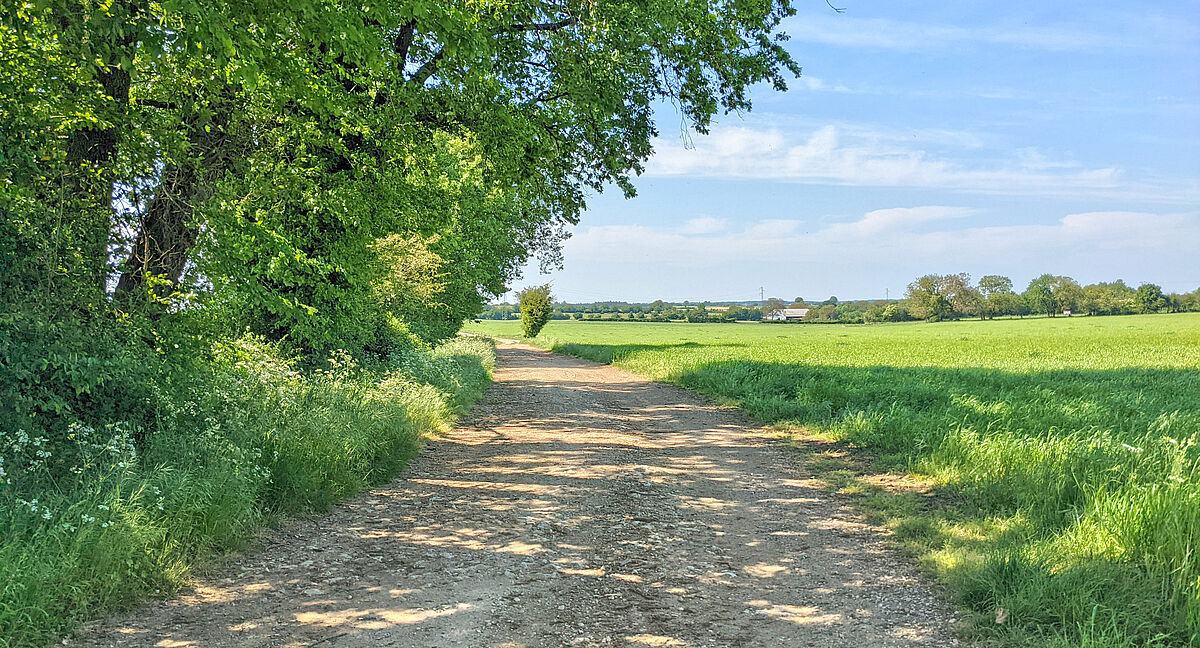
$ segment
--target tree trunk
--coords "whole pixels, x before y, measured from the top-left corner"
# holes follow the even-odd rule
[[[83,262],[82,283],[101,296],[106,289],[109,272],[109,248],[115,223],[113,204],[114,185],[119,181],[115,166],[125,133],[129,126],[131,75],[129,64],[136,56],[145,9],[144,0],[114,0],[102,9],[89,4],[67,3],[49,15],[63,35],[63,52],[68,59],[85,62],[80,71],[86,71],[88,62],[95,61],[94,76],[80,75],[81,84],[75,90],[80,96],[95,101],[95,121],[68,132],[65,138],[65,168],[58,196],[50,199],[67,221],[73,246]]]
[[[99,73],[98,80],[105,93],[113,98],[111,125],[102,127],[91,126],[76,130],[69,135],[66,144],[67,171],[60,201],[64,213],[69,214],[78,227],[78,245],[86,267],[85,283],[101,293],[105,290],[108,276],[108,248],[114,223],[113,192],[116,178],[113,166],[121,139],[121,128],[128,106],[130,75],[126,70],[110,67]]]
[[[214,102],[210,107],[219,109],[217,113],[204,120],[194,116],[187,120],[188,150],[178,164],[169,165],[163,170],[160,182],[140,223],[135,243],[124,264],[114,297],[123,307],[130,307],[150,296],[149,289],[160,299],[175,291],[190,259],[199,234],[199,226],[195,218],[197,209],[212,195],[213,185],[245,158],[245,151],[234,139],[231,104]]]
[[[197,174],[187,167],[169,166],[163,170],[161,182],[141,222],[136,242],[127,259],[115,293],[116,299],[124,305],[129,305],[135,296],[145,296],[146,284],[151,276],[163,279],[164,283],[153,285],[156,296],[163,297],[170,293],[182,274],[197,236],[195,225],[192,221],[199,184]]]

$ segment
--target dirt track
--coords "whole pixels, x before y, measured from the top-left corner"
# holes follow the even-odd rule
[[[958,645],[948,632],[951,616],[904,563],[885,550],[881,533],[808,478],[799,453],[780,447],[736,410],[713,407],[687,391],[646,381],[621,370],[513,344],[500,344],[495,383],[456,432],[430,445],[402,477],[313,520],[298,521],[270,534],[260,549],[233,560],[179,599],[151,604],[129,617],[89,626],[71,643],[93,646],[449,647],[668,646],[906,647]]]

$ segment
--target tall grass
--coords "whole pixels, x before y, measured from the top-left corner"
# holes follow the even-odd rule
[[[443,432],[488,383],[494,359],[491,344],[477,339],[457,339],[430,352],[408,351],[393,357],[386,367],[370,370],[355,366],[347,357],[336,357],[318,371],[301,371],[274,347],[250,338],[218,346],[210,362],[173,371],[154,396],[157,426],[152,430],[135,430],[116,424],[97,430],[82,424],[72,427],[69,444],[51,449],[45,441],[24,435],[2,440],[0,489],[0,647],[41,645],[85,618],[179,586],[197,560],[242,544],[258,527],[280,513],[320,509],[395,474],[417,450],[422,436]]]
[[[943,497],[899,509],[891,524],[975,617],[979,635],[1002,645],[1097,646],[1200,646],[1200,316],[1186,315],[841,327],[550,323],[539,343],[554,349],[618,365],[658,380],[670,381],[737,404],[761,419],[873,449],[886,465],[928,476]],[[1005,625],[994,623],[998,607],[1010,611]]]

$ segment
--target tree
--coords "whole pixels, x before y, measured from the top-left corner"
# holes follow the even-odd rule
[[[981,298],[979,303],[981,318],[991,318],[998,314],[1009,314],[1004,311],[1011,307],[1012,301],[1009,295],[1014,295],[1012,281],[1008,277],[999,275],[985,275],[979,279],[977,288]]]
[[[727,315],[737,321],[758,321],[762,319],[762,313],[761,309],[747,306],[732,306],[726,312]]]
[[[763,318],[767,319],[788,306],[782,300],[773,297],[766,300],[763,304],[761,308]]]
[[[1113,282],[1101,282],[1084,287],[1080,305],[1081,309],[1093,315],[1108,315],[1134,312],[1136,305],[1136,291],[1121,280]]]
[[[952,315],[974,315],[979,313],[981,297],[977,290],[972,286],[970,277],[966,272],[941,276],[941,290],[952,310]]]
[[[990,316],[1003,315],[1026,315],[1027,309],[1024,302],[1020,296],[1013,292],[1002,292],[991,295],[987,300]]]
[[[884,311],[882,314],[883,321],[896,322],[913,320],[915,318],[909,311],[904,303],[891,303],[884,307]]]
[[[1055,316],[1055,303],[1053,297],[1053,284],[1055,277],[1049,274],[1044,274],[1031,281],[1022,295],[1023,300],[1032,313],[1044,313],[1050,316]]]
[[[1186,311],[1200,311],[1200,287],[1196,290],[1181,296],[1181,307]]]
[[[920,277],[908,285],[905,298],[907,302],[907,310],[914,318],[935,321],[942,319],[951,309],[950,303],[945,294],[944,276],[935,274],[930,274]]]
[[[1157,312],[1167,307],[1167,300],[1164,295],[1160,286],[1154,284],[1146,283],[1138,287],[1136,293],[1136,303],[1138,312],[1145,313]]]
[[[965,315],[979,314],[982,297],[978,291],[971,285],[970,276],[965,273],[943,275],[933,274],[922,276],[908,286],[906,293],[907,310],[913,317],[935,321]]]
[[[864,316],[864,311],[858,306],[848,303],[836,305],[834,318],[839,322],[844,323],[862,323],[865,321]]]
[[[1057,276],[1052,283],[1052,295],[1054,302],[1055,313],[1060,313],[1069,310],[1077,310],[1084,296],[1082,287],[1074,279],[1064,276]]]
[[[513,280],[530,256],[555,266],[568,227],[579,219],[587,192],[614,185],[630,196],[657,132],[652,119],[655,102],[673,100],[696,131],[706,132],[717,112],[750,109],[747,88],[764,81],[781,91],[799,70],[778,39],[779,22],[795,12],[786,0],[730,5],[681,2],[596,4],[515,2],[491,7],[457,0],[407,2],[307,0],[299,3],[113,2],[63,1],[21,3],[0,20],[0,139],[0,209],[45,242],[53,257],[41,267],[65,269],[71,287],[46,292],[62,295],[88,292],[80,301],[103,314],[112,308],[162,318],[177,293],[194,304],[211,297],[235,323],[309,353],[365,344],[379,323],[398,317],[430,339],[445,338]],[[420,241],[439,267],[424,307],[394,313],[374,294],[379,242],[393,236]]]
[[[545,325],[551,318],[553,312],[550,285],[545,283],[544,285],[527,287],[517,293],[523,333],[524,337],[533,338],[537,336]]]
[[[885,307],[882,305],[873,305],[863,312],[863,321],[868,324],[886,321],[885,316]]]
[[[1070,277],[1044,274],[1031,281],[1022,296],[1031,311],[1045,313],[1050,317],[1054,317],[1065,310],[1072,310],[1078,307],[1084,300],[1084,291],[1076,281]]]

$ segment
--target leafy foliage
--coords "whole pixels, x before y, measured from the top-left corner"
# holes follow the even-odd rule
[[[11,481],[0,488],[10,519],[2,518],[0,636],[19,636],[36,643],[80,616],[174,580],[192,556],[228,544],[269,510],[322,505],[397,468],[418,432],[444,426],[456,395],[470,395],[479,379],[478,350],[453,355],[460,323],[509,287],[531,256],[555,265],[567,226],[577,222],[588,194],[614,186],[629,194],[656,135],[651,106],[670,100],[700,132],[722,111],[749,109],[747,87],[763,81],[780,90],[799,69],[782,47],[778,26],[793,11],[787,0],[756,2],[396,2],[326,0],[262,3],[33,0],[6,4],[0,18],[0,449]],[[113,453],[131,447],[136,459],[95,478],[77,470],[80,458],[112,441]],[[94,517],[92,504],[114,512],[103,532],[60,529],[61,515]],[[144,500],[148,488],[185,494],[151,511]]]
[[[413,455],[423,435],[441,433],[479,394],[488,381],[494,356],[489,344],[475,337],[456,340],[431,351],[405,351],[394,356],[386,368],[367,369],[343,354],[335,354],[317,371],[299,372],[296,359],[281,354],[279,346],[251,336],[217,345],[210,363],[168,371],[152,388],[155,430],[136,444],[137,425],[73,423],[57,439],[23,431],[0,434],[0,573],[0,646],[39,645],[91,614],[109,610],[146,594],[179,586],[192,563],[216,551],[239,545],[257,525],[281,512],[317,510],[391,476]]]
[[[717,112],[750,108],[746,88],[762,81],[784,90],[786,76],[799,73],[774,32],[792,9],[785,0],[756,3],[409,3],[302,0],[282,7],[183,2],[152,4],[122,0],[97,5],[68,0],[23,3],[0,24],[0,66],[5,69],[0,118],[5,127],[0,168],[3,206],[37,238],[43,238],[91,307],[103,310],[104,292],[115,289],[115,304],[125,311],[155,310],[171,293],[210,293],[220,315],[318,359],[335,347],[359,352],[388,345],[374,338],[394,318],[427,342],[448,337],[491,296],[502,293],[532,253],[553,265],[566,226],[577,221],[587,193],[615,184],[628,194],[655,137],[651,106],[657,100],[673,100],[695,128],[704,132]],[[442,271],[423,275],[422,298],[401,298],[374,290],[380,263],[406,263],[397,253],[437,256]],[[420,245],[380,245],[395,238]]]
[[[533,338],[537,336],[545,325],[549,321],[552,314],[552,298],[549,283],[544,285],[527,287],[518,293],[519,305],[523,336],[527,338]]]

